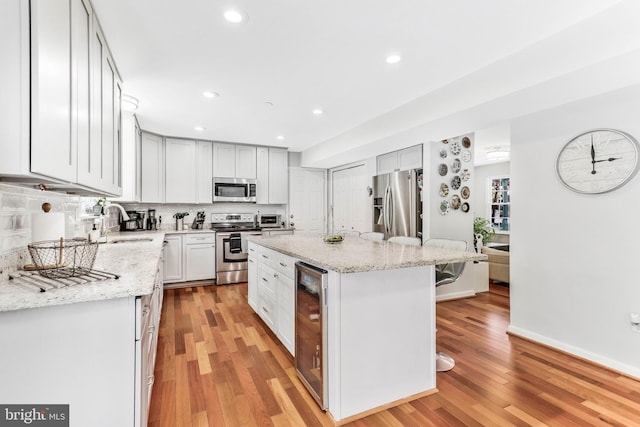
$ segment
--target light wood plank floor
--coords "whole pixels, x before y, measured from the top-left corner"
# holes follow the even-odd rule
[[[472,298],[437,304],[437,347],[455,357],[457,365],[451,372],[437,374],[438,393],[353,422],[351,426],[552,426],[640,426],[640,382],[563,354],[506,334],[509,316],[509,297],[488,292]],[[331,426],[328,416],[320,411],[296,378],[292,359],[278,341],[246,303],[246,284],[165,290],[156,368],[156,378],[149,417],[149,426],[158,426]]]

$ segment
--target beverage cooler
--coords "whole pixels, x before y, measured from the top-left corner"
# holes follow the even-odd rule
[[[295,362],[297,374],[323,411],[327,408],[327,326],[326,303],[327,271],[302,262],[296,262],[296,302],[295,325]]]

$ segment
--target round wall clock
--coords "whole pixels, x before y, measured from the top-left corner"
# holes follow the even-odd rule
[[[590,194],[596,194],[605,193],[617,189],[632,179],[637,172],[639,165],[638,158],[640,146],[633,137],[621,131],[609,129],[596,129],[579,135],[570,140],[562,149],[558,155],[556,163],[556,172],[561,182],[568,188],[579,193]]]

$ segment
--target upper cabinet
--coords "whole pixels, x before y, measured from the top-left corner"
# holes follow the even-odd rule
[[[165,141],[165,202],[170,203],[193,203],[196,199],[197,168],[196,165],[196,141],[168,138]]]
[[[381,155],[377,157],[377,174],[384,174],[396,171],[415,169],[422,168],[422,145],[420,144],[408,148]]]
[[[75,191],[81,194],[98,194],[117,195],[121,194],[120,110],[121,82],[96,17],[88,0],[4,0],[0,6],[0,37],[7,66],[0,77],[0,88],[3,94],[0,111],[10,124],[2,132],[2,139],[9,142],[12,148],[3,153],[3,160],[0,164],[0,173],[11,176],[17,182],[25,180],[47,183],[60,184],[59,188]]]
[[[212,181],[213,175],[213,143],[209,141],[197,141],[197,182],[196,186],[197,194],[197,203],[212,203],[213,189]]]
[[[284,148],[279,148],[257,147],[257,204],[288,204],[288,151]]]
[[[215,142],[213,145],[213,176],[217,177],[238,178],[256,178],[256,147],[254,146]]]
[[[141,190],[140,201],[144,203],[164,203],[164,143],[163,138],[157,135],[143,132],[141,138],[141,160],[140,164],[141,186]]]

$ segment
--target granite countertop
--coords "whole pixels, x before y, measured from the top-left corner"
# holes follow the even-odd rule
[[[133,232],[109,233],[108,242],[116,240],[130,240],[130,242],[118,243],[100,243],[93,269],[120,275],[119,279],[99,281],[94,283],[81,284],[40,292],[32,288],[16,284],[9,280],[0,283],[0,312],[75,303],[112,299],[151,294],[153,290],[154,282],[162,250],[165,232],[161,231],[151,231],[147,232]],[[151,241],[139,240],[141,239],[151,239]]]
[[[350,273],[383,270],[441,264],[450,262],[486,260],[487,256],[482,254],[427,247],[402,245],[385,241],[373,241],[353,236],[345,236],[344,241],[336,244],[324,243],[322,234],[297,233],[293,235],[261,236],[248,236],[248,240],[326,269],[342,273]]]

